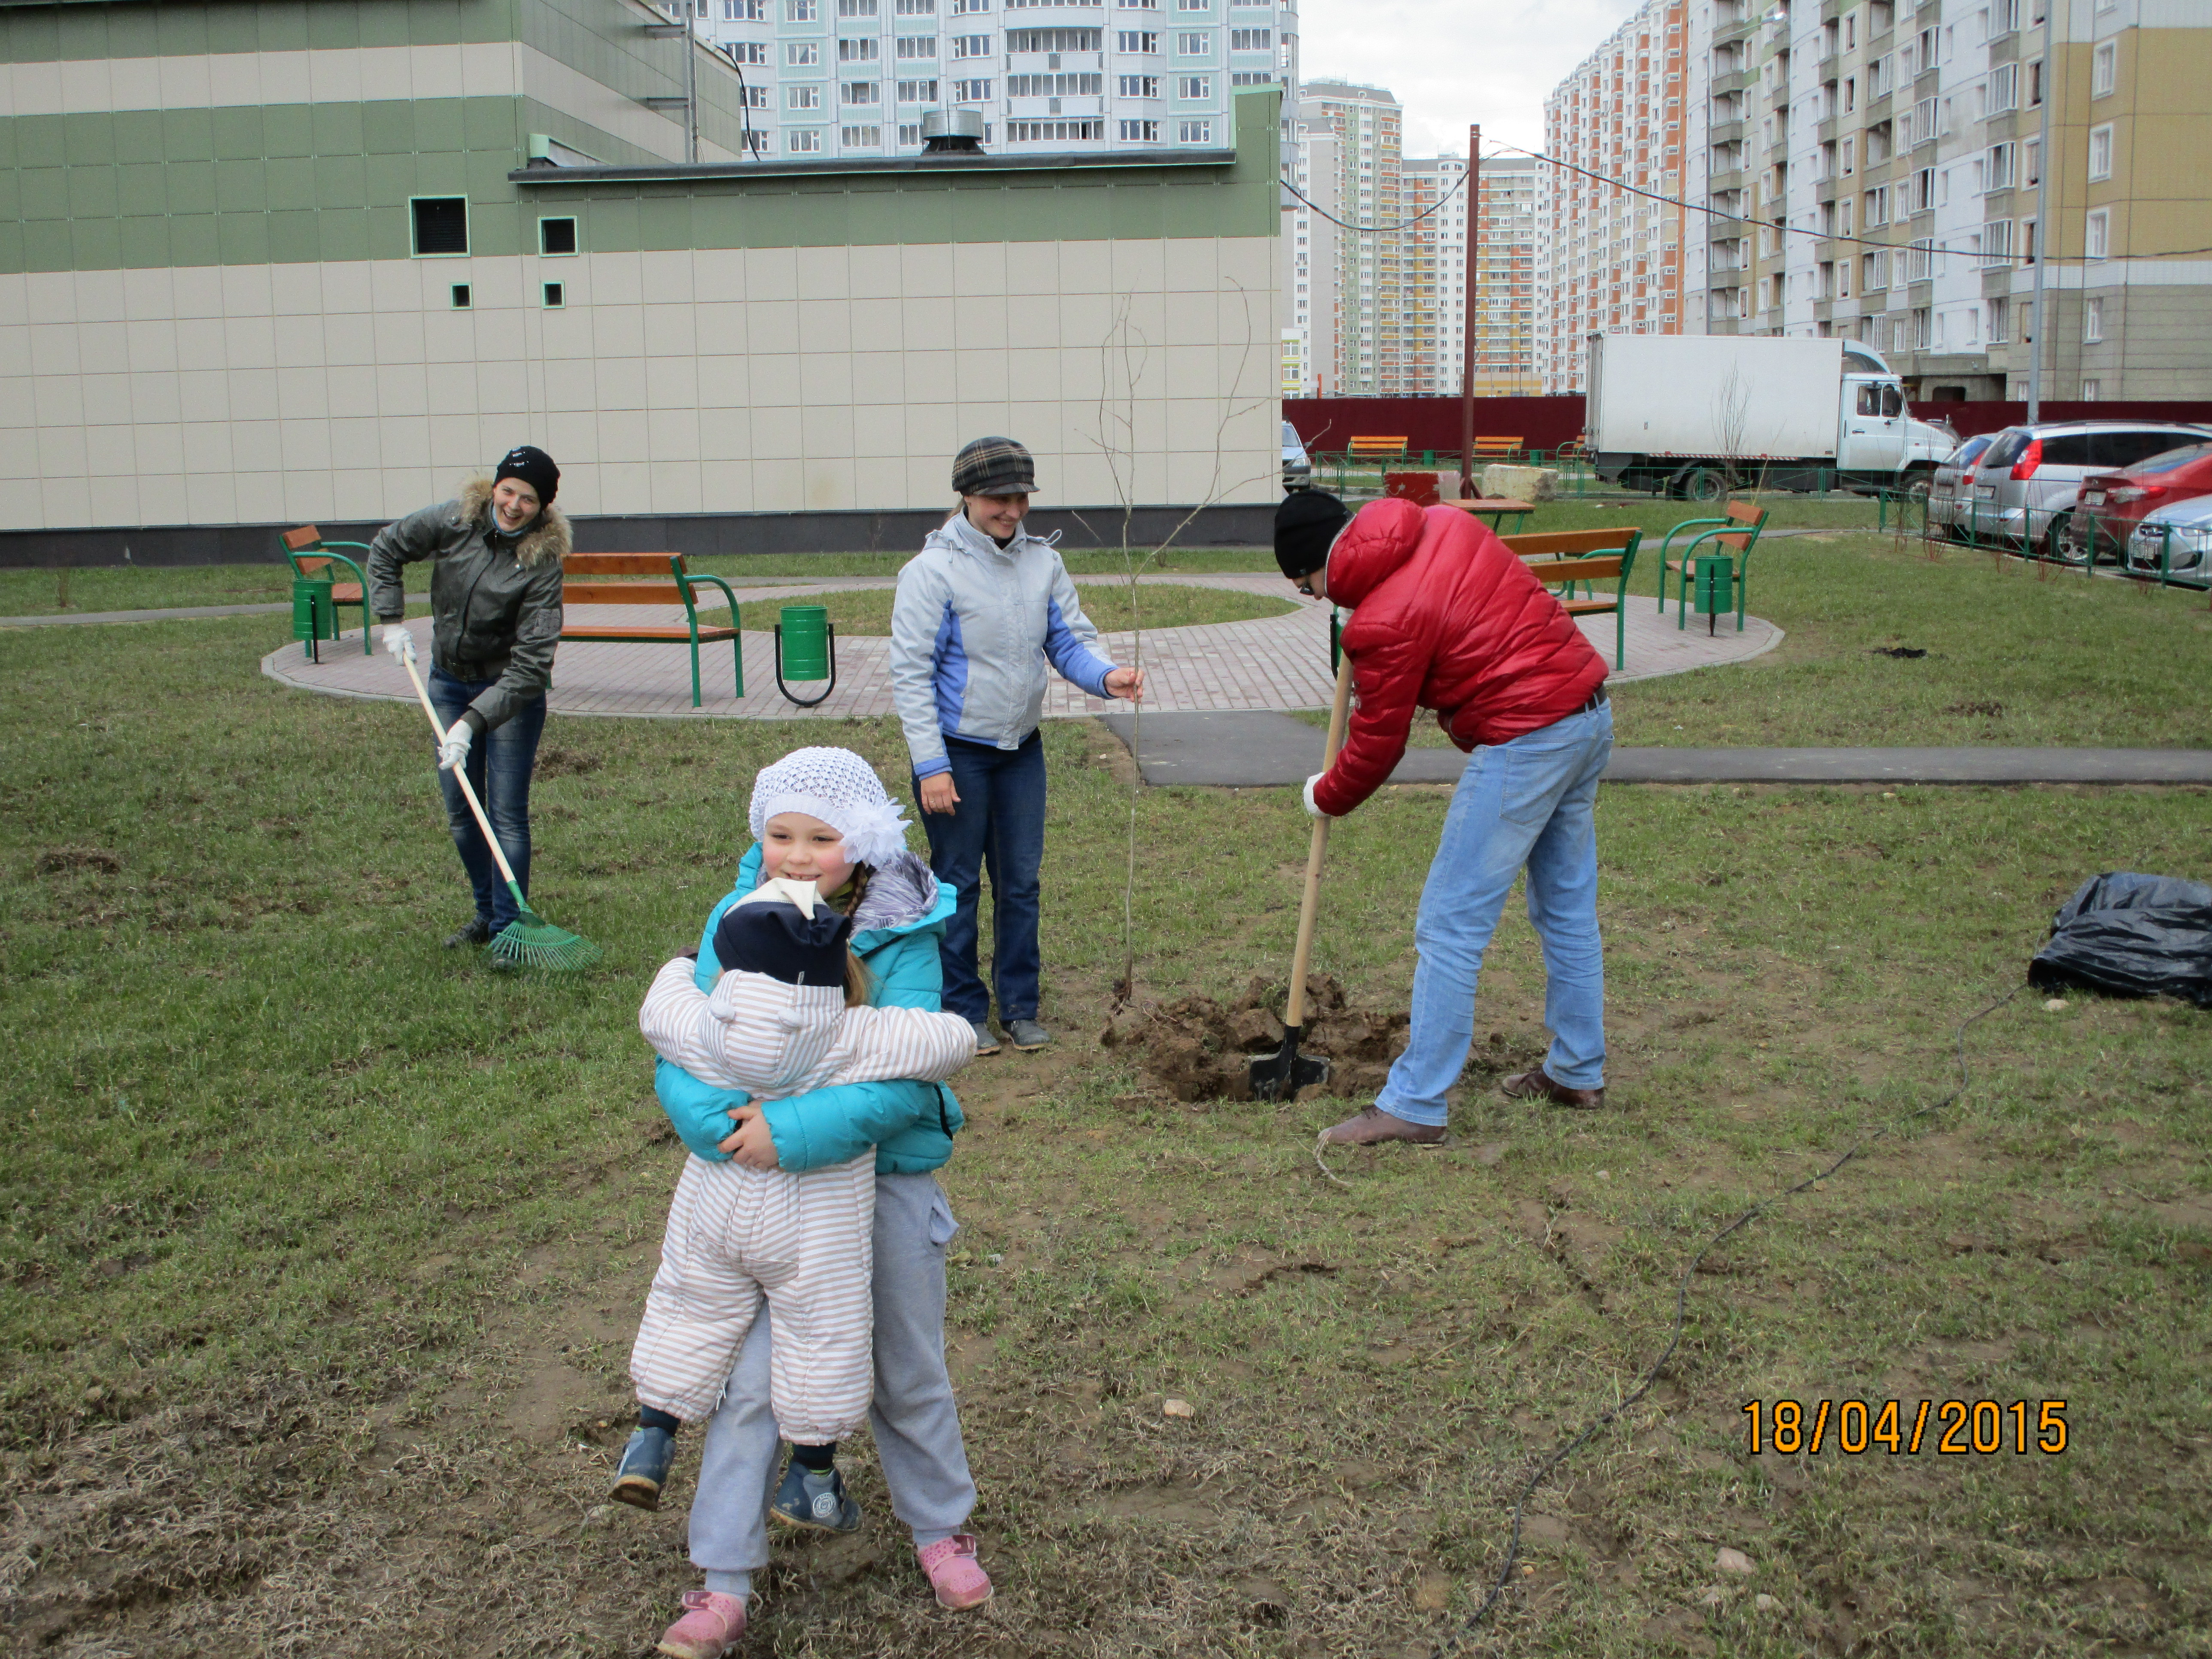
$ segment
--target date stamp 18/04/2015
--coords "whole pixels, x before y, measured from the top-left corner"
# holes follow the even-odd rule
[[[1753,1400],[1745,1403],[1749,1452],[1755,1456],[1770,1449],[1784,1455],[1816,1455],[1832,1449],[1853,1456],[1877,1450],[1893,1455],[1916,1455],[1926,1449],[1943,1455],[2063,1455],[2069,1444],[2066,1401],[1927,1400]]]

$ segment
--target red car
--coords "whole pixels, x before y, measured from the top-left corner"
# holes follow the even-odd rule
[[[2067,526],[2068,554],[2077,560],[2093,550],[2100,561],[2119,562],[2133,529],[2149,512],[2192,497],[2212,495],[2212,443],[2198,443],[2155,454],[2118,471],[2087,476],[2081,485],[2077,506]]]

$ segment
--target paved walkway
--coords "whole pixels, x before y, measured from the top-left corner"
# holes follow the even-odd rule
[[[838,641],[839,681],[830,698],[811,711],[796,708],[776,690],[771,633],[747,629],[741,635],[746,697],[733,696],[732,649],[726,642],[701,647],[702,708],[691,707],[690,650],[681,646],[566,642],[560,648],[549,707],[555,713],[606,716],[771,720],[869,718],[891,714],[888,639],[852,636]],[[1332,696],[1326,606],[1303,605],[1287,615],[1244,622],[1158,629],[1144,635],[1148,712],[1286,711],[1325,707]],[[1759,618],[1749,617],[1741,634],[1729,622],[1710,637],[1701,628],[1676,629],[1671,611],[1662,622],[1648,596],[1630,601],[1626,669],[1613,675],[1617,684],[1759,656],[1781,641],[1783,630]],[[403,673],[381,653],[363,656],[356,629],[344,640],[323,644],[320,663],[309,661],[297,644],[283,646],[263,659],[263,672],[293,688],[340,696],[403,701],[413,696]],[[769,620],[773,606],[812,592],[890,586],[880,578],[861,577],[735,587],[744,621]],[[1234,573],[1148,575],[1143,583],[1203,586],[1285,598],[1289,589],[1277,574]],[[682,625],[681,608],[574,606],[569,620],[637,625]],[[1046,718],[1099,715],[1126,705],[1091,697],[1053,675],[1043,708]],[[1613,659],[1613,618],[1579,618],[1585,635]],[[1135,641],[1123,632],[1103,635],[1103,649],[1117,661],[1133,661]],[[418,618],[410,624],[427,655],[429,622]]]
[[[2005,784],[2080,783],[2212,784],[2212,749],[2129,750],[1987,748],[1721,749],[1616,748],[1605,777],[1607,782],[1682,783],[1715,782]],[[1232,712],[1131,714],[1121,710],[1103,718],[1127,745],[1136,732],[1141,775],[1150,783],[1244,787],[1297,785],[1319,769],[1325,736],[1318,727],[1284,714]],[[1391,777],[1397,783],[1455,783],[1467,758],[1454,747],[1410,749]]]

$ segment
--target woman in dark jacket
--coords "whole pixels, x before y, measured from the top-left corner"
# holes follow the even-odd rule
[[[381,623],[397,625],[404,616],[404,564],[432,560],[431,597],[434,621],[429,697],[448,731],[438,751],[450,830],[474,890],[475,916],[443,941],[450,948],[485,944],[516,918],[516,908],[452,773],[464,768],[526,896],[530,878],[529,785],[545,719],[545,697],[562,622],[562,571],[572,540],[567,520],[553,504],[560,471],[544,451],[525,445],[508,453],[492,477],[471,479],[454,500],[412,514],[382,530],[371,544],[368,564],[371,606]]]

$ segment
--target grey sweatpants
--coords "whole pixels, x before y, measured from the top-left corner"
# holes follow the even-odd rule
[[[944,1354],[946,1249],[957,1224],[933,1175],[878,1176],[873,1231],[874,1392],[870,1423],[895,1513],[924,1546],[959,1531],[976,1500]],[[779,1437],[770,1402],[771,1310],[763,1310],[744,1340],[720,1407],[708,1425],[690,1521],[690,1559],[708,1572],[754,1571],[769,1564],[765,1510],[780,1474]]]

